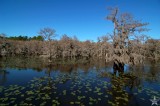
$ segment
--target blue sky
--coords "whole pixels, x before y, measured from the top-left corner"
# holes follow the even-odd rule
[[[141,20],[144,22],[149,22],[148,28],[152,30],[151,31],[144,33],[156,39],[160,39],[160,0],[0,0],[0,33],[5,33],[9,36],[19,36],[17,35],[33,36],[37,35],[37,33],[41,28],[48,27],[54,28],[59,37],[63,34],[68,34],[66,35],[72,36],[77,35],[78,39],[83,41],[86,40],[91,40],[96,41],[97,37],[104,35],[108,33],[112,33],[113,27],[112,23],[104,18],[109,14],[107,7],[119,7],[120,12],[128,12],[132,13],[135,18]]]

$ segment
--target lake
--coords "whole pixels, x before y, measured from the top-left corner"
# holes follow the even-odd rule
[[[102,59],[92,59],[88,60],[84,59],[74,60],[57,60],[50,63],[44,59],[35,58],[13,57],[6,58],[0,58],[0,106],[55,106],[89,106],[87,105],[101,106],[151,106],[152,103],[151,100],[157,100],[157,104],[160,104],[160,100],[158,101],[160,97],[160,61],[155,62],[153,61],[145,61],[144,65],[142,65],[131,67],[129,65],[125,65],[125,70],[123,75],[118,74],[120,73],[113,74],[112,63],[107,63]]]

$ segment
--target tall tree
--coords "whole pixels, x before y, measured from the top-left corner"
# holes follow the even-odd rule
[[[49,45],[47,46],[49,53],[49,61],[51,62],[52,53],[50,52],[52,52],[51,49],[51,42],[53,39],[54,36],[55,38],[55,33],[56,31],[54,29],[50,28],[44,28],[40,30],[39,35],[43,37],[44,41],[49,43]]]
[[[111,13],[107,16],[107,20],[110,20],[114,25],[113,34],[111,34],[112,42],[112,46],[110,49],[111,53],[110,54],[112,55],[107,55],[106,60],[112,60],[114,63],[113,68],[115,73],[118,69],[118,71],[123,72],[124,70],[124,64],[130,64],[134,65],[143,62],[143,54],[139,51],[135,50],[135,48],[133,47],[137,46],[135,42],[138,41],[139,36],[141,36],[141,32],[148,30],[143,26],[145,26],[149,24],[147,23],[143,23],[139,21],[135,20],[134,19],[131,14],[128,13],[118,14],[119,12],[118,8],[111,8],[109,9]],[[140,44],[144,42],[140,41],[138,43]]]

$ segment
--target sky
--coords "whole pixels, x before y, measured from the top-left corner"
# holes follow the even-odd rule
[[[0,33],[4,33],[8,36],[17,36],[21,35],[30,37],[38,35],[39,30],[45,27],[49,27],[56,30],[57,40],[62,36],[60,35],[66,34],[69,36],[77,36],[78,39],[82,41],[89,40],[96,41],[97,37],[105,35],[109,33],[112,33],[113,29],[113,24],[109,21],[105,19],[109,12],[107,9],[109,7],[119,7],[120,13],[127,12],[131,13],[137,20],[141,20],[143,22],[147,22],[150,24],[146,27],[151,30],[150,31],[143,33],[150,36],[155,39],[160,39],[160,0],[0,0]]]

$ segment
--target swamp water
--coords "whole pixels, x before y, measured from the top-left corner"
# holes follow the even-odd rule
[[[57,105],[64,106],[111,106],[151,106],[151,104],[156,105],[150,100],[156,100],[157,104],[160,105],[160,99],[158,102],[158,98],[160,98],[160,62],[152,62],[150,61],[144,63],[146,64],[142,66],[133,67],[125,66],[125,71],[123,75],[113,74],[112,65],[113,64],[107,63],[103,60],[91,59],[93,60],[84,60],[58,61],[48,64],[46,60],[38,59],[40,58],[21,58],[14,57],[10,58],[1,58],[0,61],[0,106],[59,106]]]

